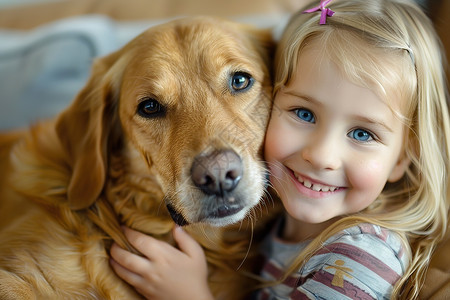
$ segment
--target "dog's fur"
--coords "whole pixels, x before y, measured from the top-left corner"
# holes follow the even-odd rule
[[[130,249],[120,229],[121,224],[171,242],[170,230],[176,222],[184,226],[204,247],[210,268],[210,285],[217,298],[238,300],[247,285],[244,266],[236,272],[242,262],[250,262],[253,256],[247,253],[251,237],[256,235],[251,221],[261,216],[261,207],[257,208],[264,190],[265,172],[261,157],[263,140],[271,105],[270,57],[273,46],[269,32],[212,18],[198,17],[177,20],[149,29],[120,50],[95,62],[91,77],[72,105],[54,120],[37,124],[28,131],[0,134],[0,299],[134,299],[139,297],[133,289],[118,278],[109,266],[108,250],[113,240]],[[208,188],[215,164],[220,169],[216,175],[233,176],[233,187],[226,189],[221,184]],[[192,173],[199,169],[207,178],[192,180]]]

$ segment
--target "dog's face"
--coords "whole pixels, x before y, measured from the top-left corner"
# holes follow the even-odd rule
[[[105,127],[107,122],[120,123],[120,130],[114,130],[114,125],[100,133],[99,155],[105,160],[105,132],[120,131],[125,153],[128,157],[131,169],[139,173],[156,174],[165,195],[165,203],[177,224],[204,222],[219,226],[239,221],[258,203],[263,193],[265,181],[265,170],[261,157],[263,140],[271,106],[271,83],[269,75],[270,54],[272,45],[269,33],[252,30],[244,26],[214,19],[197,18],[180,20],[152,28],[138,37],[121,50],[103,60],[103,69],[100,73],[102,80],[91,78],[91,82],[79,96],[92,95],[94,88],[103,95],[99,98],[110,98],[103,107],[98,127]],[[60,135],[66,125],[63,116],[59,121]],[[96,164],[91,159],[88,164]],[[74,203],[80,200],[68,200]]]

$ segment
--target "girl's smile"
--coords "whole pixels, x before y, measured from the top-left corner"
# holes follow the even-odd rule
[[[341,191],[345,188],[336,186],[329,185],[315,180],[308,177],[295,172],[290,169],[288,169],[291,174],[291,177],[294,181],[299,192],[303,194],[308,197],[315,198],[319,198],[326,197],[335,192]]]

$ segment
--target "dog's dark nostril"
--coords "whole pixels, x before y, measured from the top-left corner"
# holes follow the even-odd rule
[[[232,150],[221,150],[208,155],[200,155],[195,158],[191,170],[191,174],[194,184],[207,194],[214,195],[223,196],[225,193],[230,192],[235,189],[242,177],[243,171],[242,161],[238,155]]]
[[[234,189],[235,185],[236,186],[240,179],[242,172],[242,168],[236,168],[226,173],[225,179],[223,181],[222,186],[225,191],[228,191]]]
[[[203,186],[206,186],[215,184],[215,181],[211,176],[207,175],[203,176],[205,177],[200,177],[199,184]]]

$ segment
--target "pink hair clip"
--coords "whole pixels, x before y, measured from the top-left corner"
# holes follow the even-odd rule
[[[319,24],[324,25],[322,24],[326,24],[326,20],[327,16],[331,17],[333,16],[335,12],[330,9],[325,7],[325,6],[329,4],[332,0],[321,0],[319,6],[303,11],[303,13],[310,13],[315,12],[320,10],[321,11],[321,15]]]

